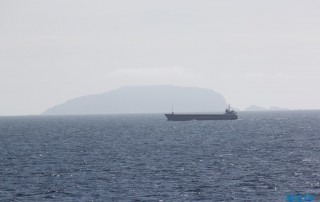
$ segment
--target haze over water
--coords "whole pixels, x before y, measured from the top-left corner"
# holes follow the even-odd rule
[[[286,201],[286,194],[298,193],[315,194],[315,201],[320,199],[319,193],[320,185],[319,149],[320,139],[319,135],[320,111],[288,111],[284,112],[242,112],[238,121],[211,121],[167,122],[163,114],[145,115],[40,116],[28,117],[0,117],[0,201],[157,201]]]

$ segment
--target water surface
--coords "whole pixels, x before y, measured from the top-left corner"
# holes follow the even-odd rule
[[[286,201],[286,194],[314,194],[316,201],[320,199],[319,193],[320,189],[320,111],[289,111],[283,112],[240,113],[240,121],[204,121],[170,122],[161,114],[149,115],[113,115],[0,117],[0,201],[7,201],[197,201]]]

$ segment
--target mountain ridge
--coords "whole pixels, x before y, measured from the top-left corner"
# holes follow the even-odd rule
[[[68,100],[64,103],[52,107],[41,113],[44,115],[61,115],[84,114],[110,114],[133,113],[161,113],[171,111],[172,104],[176,112],[198,112],[219,111],[223,111],[227,105],[224,96],[208,88],[190,87],[184,87],[164,85],[159,85],[157,86],[127,86],[112,90],[103,93],[91,95],[87,95]]]

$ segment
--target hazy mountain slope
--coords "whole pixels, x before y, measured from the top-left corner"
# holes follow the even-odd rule
[[[133,86],[131,87],[124,87],[101,94],[85,96],[70,100],[65,103],[50,108],[43,113],[47,115],[60,114],[103,114],[126,113],[158,113],[171,112],[171,107],[173,106],[175,112],[202,112],[223,111],[226,106],[226,102],[223,96],[209,89],[190,87],[160,86]]]

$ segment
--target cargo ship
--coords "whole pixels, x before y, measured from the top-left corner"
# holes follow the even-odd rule
[[[238,118],[237,112],[231,109],[230,104],[223,114],[207,114],[203,113],[199,114],[198,113],[184,114],[177,114],[172,111],[172,113],[170,114],[164,114],[167,118],[168,121],[184,121],[199,120],[197,121],[204,120],[237,120]]]

